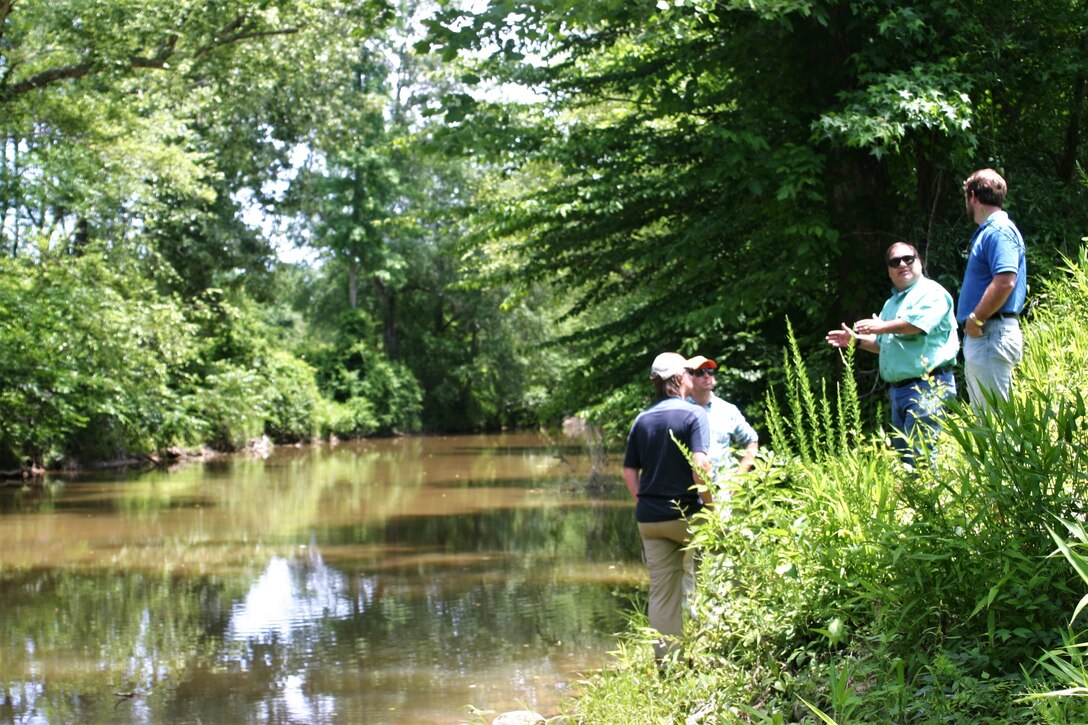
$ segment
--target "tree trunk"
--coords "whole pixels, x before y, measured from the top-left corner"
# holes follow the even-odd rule
[[[1060,180],[1067,184],[1072,182],[1075,173],[1080,134],[1081,117],[1084,104],[1086,88],[1086,78],[1082,75],[1077,78],[1074,85],[1068,123],[1066,129],[1062,153],[1059,159],[1057,172]]]
[[[396,307],[396,294],[377,276],[373,276],[372,281],[378,300],[378,307],[380,311],[384,349],[389,359],[396,360],[398,352],[398,337],[395,317]]]
[[[7,195],[8,189],[6,181],[8,174],[8,151],[9,137],[5,134],[3,141],[3,145],[0,149],[0,247],[5,246],[5,232],[8,207],[11,202]],[[12,247],[12,258],[15,258],[17,254],[17,249]]]
[[[398,334],[396,322],[396,295],[395,292],[388,295],[384,318],[383,334],[387,355],[391,361],[398,359]]]
[[[355,310],[357,307],[358,288],[357,290],[358,263],[356,259],[352,258],[349,262],[348,271],[348,287],[349,303],[350,309]]]
[[[77,220],[75,232],[73,237],[72,252],[74,256],[81,256],[83,255],[90,240],[90,227],[88,222],[85,217],[80,216]]]

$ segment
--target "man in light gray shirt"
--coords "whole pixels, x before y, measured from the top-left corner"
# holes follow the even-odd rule
[[[748,423],[737,407],[714,394],[716,384],[716,362],[703,356],[697,356],[691,359],[692,391],[689,399],[706,410],[710,431],[710,444],[708,453],[713,469],[715,480],[719,480],[725,472],[730,471],[735,467],[740,474],[748,471],[753,464],[758,448],[758,434]],[[733,453],[733,448],[742,449],[740,461],[736,465]]]

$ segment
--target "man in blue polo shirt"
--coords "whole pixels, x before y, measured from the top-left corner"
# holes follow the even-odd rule
[[[636,417],[629,432],[623,466],[624,483],[636,502],[636,517],[643,547],[643,556],[650,578],[648,613],[650,625],[664,636],[654,644],[655,658],[660,662],[672,651],[682,631],[684,602],[694,589],[693,551],[687,546],[691,538],[690,517],[712,502],[712,494],[699,477],[710,473],[709,430],[705,409],[684,400],[692,392],[691,361],[676,353],[666,351],[654,360],[650,377],[655,389],[655,402]],[[677,441],[691,453],[692,463],[687,460]]]
[[[964,374],[972,406],[977,412],[988,408],[987,395],[1008,400],[1012,386],[1013,369],[1023,355],[1023,339],[1018,317],[1023,310],[1027,291],[1026,255],[1023,237],[1002,207],[1007,193],[1006,181],[994,169],[983,169],[973,173],[964,183],[966,210],[978,226],[971,240],[968,260],[958,302],[957,321],[964,326]]]
[[[885,255],[889,276],[895,288],[878,317],[857,321],[852,329],[843,323],[841,329],[828,332],[826,338],[833,347],[844,348],[856,341],[862,349],[879,354],[880,377],[888,383],[893,427],[898,431],[894,444],[905,462],[913,463],[923,444],[930,445],[939,427],[939,418],[945,400],[955,396],[956,390],[953,368],[959,345],[951,295],[940,284],[923,276],[921,260],[915,246],[900,241],[888,248]]]

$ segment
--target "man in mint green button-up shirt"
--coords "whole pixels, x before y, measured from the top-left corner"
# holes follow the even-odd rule
[[[887,272],[895,288],[878,317],[857,321],[852,329],[844,323],[840,330],[829,331],[826,338],[831,345],[842,349],[856,340],[862,349],[879,354],[880,375],[889,385],[893,427],[902,435],[896,437],[895,444],[906,462],[913,462],[923,440],[928,444],[939,429],[939,416],[945,400],[956,395],[953,367],[959,346],[953,301],[949,293],[939,284],[923,275],[917,249],[912,245],[902,242],[891,245],[886,253]]]

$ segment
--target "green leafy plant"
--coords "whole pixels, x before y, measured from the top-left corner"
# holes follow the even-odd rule
[[[799,345],[793,344],[785,360],[787,384],[781,411],[769,400],[772,441],[727,505],[701,515],[694,544],[702,554],[693,619],[684,647],[692,667],[666,696],[673,697],[698,681],[709,682],[715,696],[672,702],[676,720],[697,712],[729,722],[736,718],[860,722],[1066,722],[1083,720],[1086,707],[1079,688],[1088,686],[1082,645],[1070,626],[1070,612],[1083,619],[1086,532],[1088,391],[1078,370],[1084,363],[1054,351],[1049,337],[1057,328],[1045,307],[1025,327],[1027,353],[1011,401],[995,401],[994,411],[977,415],[965,404],[950,405],[932,465],[911,471],[903,467],[875,425],[865,432],[851,402],[812,383]],[[1088,308],[1087,257],[1049,283],[1046,295],[1074,316]],[[1058,547],[1074,567],[1072,572],[1051,555],[1057,538],[1049,528],[1056,518],[1071,523],[1072,544]],[[1088,343],[1088,324],[1069,324],[1059,329],[1072,350]],[[1038,348],[1046,366],[1031,361]]]

